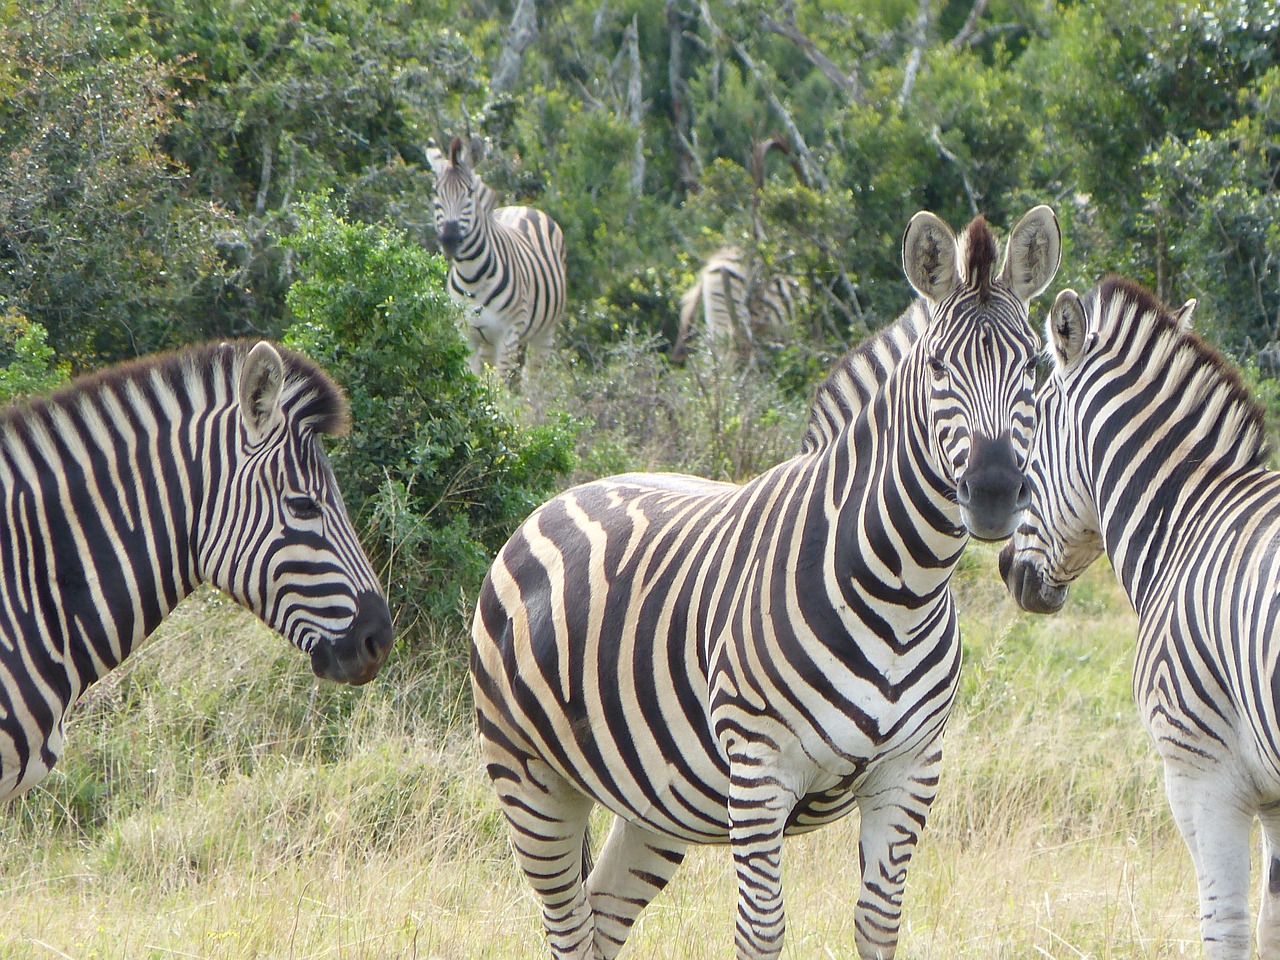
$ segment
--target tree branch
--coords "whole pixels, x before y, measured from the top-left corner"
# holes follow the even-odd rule
[[[950,46],[954,49],[958,49],[969,43],[976,33],[978,20],[983,16],[989,4],[989,0],[975,0],[961,29],[950,42]]]
[[[899,93],[898,102],[899,107],[903,107],[909,99],[917,77],[927,39],[929,20],[929,7],[928,0],[921,0],[912,33],[912,47],[904,73],[903,85]]]
[[[865,92],[858,77],[854,74],[846,73],[819,49],[813,41],[799,29],[794,19],[794,10],[788,6],[790,17],[786,23],[775,20],[767,14],[761,14],[760,23],[768,31],[783,37],[797,46],[808,60],[816,67],[836,86],[847,93],[852,101],[858,104],[866,104]]]
[[[703,20],[714,37],[724,41],[760,85],[771,107],[787,131],[788,139],[801,159],[800,172],[807,186],[816,185],[824,190],[830,190],[830,184],[808,147],[795,121],[775,93],[773,87],[747,52],[737,41],[727,35],[714,21],[711,15],[707,0],[701,0],[700,6]]]

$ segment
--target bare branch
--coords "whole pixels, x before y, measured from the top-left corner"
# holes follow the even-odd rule
[[[929,7],[928,0],[921,0],[912,34],[912,48],[904,72],[904,80],[898,99],[899,108],[905,105],[912,92],[918,73],[927,39],[929,20]]]
[[[747,52],[737,41],[727,35],[713,20],[707,0],[701,0],[700,6],[703,20],[714,37],[724,41],[759,84],[773,110],[787,131],[788,138],[801,159],[800,172],[807,185],[816,185],[824,190],[830,190],[830,184],[811,152],[792,116],[777,96],[772,85]]]
[[[809,61],[816,67],[836,86],[847,93],[852,101],[859,104],[866,104],[865,92],[860,80],[855,74],[846,73],[819,49],[813,41],[799,29],[794,19],[794,10],[788,6],[789,19],[785,22],[778,21],[766,14],[761,14],[761,25],[767,30],[785,38],[797,46]]]
[[[953,49],[958,49],[970,43],[977,29],[977,22],[984,14],[989,4],[989,0],[975,0],[964,24],[961,29],[949,44]]]
[[[665,20],[669,38],[668,63],[668,84],[672,125],[676,149],[676,175],[678,188],[690,191],[697,190],[700,172],[689,141],[691,122],[687,99],[687,87],[684,75],[684,40],[685,25],[692,17],[680,10],[679,0],[665,0]]]
[[[945,146],[941,138],[939,128],[935,123],[931,130],[931,140],[943,158],[955,165],[961,176],[962,184],[971,207],[972,215],[977,216],[980,211],[977,195],[969,179],[963,164],[955,154]]]

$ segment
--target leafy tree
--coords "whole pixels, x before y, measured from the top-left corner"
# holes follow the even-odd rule
[[[334,449],[334,465],[352,509],[370,532],[374,553],[386,565],[393,604],[401,607],[401,631],[412,627],[418,616],[450,617],[464,599],[473,598],[492,556],[530,510],[548,497],[560,478],[572,468],[572,433],[561,421],[527,428],[504,409],[505,394],[495,382],[471,375],[455,306],[442,291],[446,265],[395,229],[348,221],[322,196],[297,205],[298,229],[281,242],[300,257],[300,278],[289,288],[288,303],[296,319],[286,340],[323,364],[347,390],[352,414],[351,436]]]
[[[218,270],[214,238],[228,221],[214,205],[183,195],[184,170],[169,160],[161,144],[174,119],[177,67],[146,54],[120,49],[113,32],[101,30],[96,5],[80,0],[39,2],[33,7],[10,6],[0,24],[0,50],[6,52],[0,80],[0,267],[0,298],[45,328],[57,353],[80,368],[216,333],[192,307],[192,291]]]

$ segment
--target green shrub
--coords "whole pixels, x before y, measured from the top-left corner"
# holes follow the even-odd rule
[[[21,397],[46,392],[64,384],[68,379],[68,364],[57,361],[54,349],[47,344],[47,332],[43,325],[34,322],[11,308],[0,315],[0,363],[4,364],[0,372],[0,404],[9,403]]]
[[[391,228],[348,222],[332,210],[326,197],[316,197],[299,206],[297,231],[282,242],[302,256],[300,277],[289,290],[288,303],[296,319],[285,341],[321,362],[347,390],[353,419],[351,436],[335,448],[333,461],[354,518],[369,534],[367,546],[385,568],[400,633],[412,632],[421,619],[455,615],[462,600],[474,597],[491,557],[530,510],[549,496],[572,464],[572,431],[560,420],[525,428],[506,407],[511,401],[494,382],[471,375],[455,308],[444,292],[445,263]]]

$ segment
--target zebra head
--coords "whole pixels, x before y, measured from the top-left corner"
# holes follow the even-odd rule
[[[348,516],[318,434],[343,431],[349,414],[338,386],[303,356],[289,352],[283,357],[270,343],[260,342],[244,355],[236,382],[236,400],[228,411],[224,466],[210,470],[214,481],[203,505],[197,552],[202,577],[230,595],[307,654],[317,677],[360,686],[375,678],[394,641],[389,608]]]
[[[902,244],[905,275],[927,304],[930,321],[908,360],[926,406],[930,453],[941,476],[953,487],[962,523],[972,536],[986,541],[1008,538],[1029,498],[1023,472],[1034,423],[1034,372],[1039,343],[1028,316],[1029,303],[1051,283],[1060,262],[1061,238],[1056,215],[1045,205],[1028,211],[1009,235],[1003,267],[997,271],[998,246],[986,222],[978,216],[957,239],[945,223],[930,212],[919,212],[909,224]]]
[[[1055,613],[1064,605],[1069,586],[1104,550],[1097,506],[1084,470],[1083,437],[1068,399],[1079,379],[1080,358],[1097,338],[1090,331],[1085,305],[1075,291],[1067,289],[1058,294],[1045,327],[1055,367],[1037,395],[1037,424],[1028,465],[1028,479],[1032,494],[1029,506],[1013,538],[1002,549],[999,560],[1000,574],[1018,605],[1029,612]],[[1185,304],[1174,319],[1181,325],[1190,312]]]
[[[435,177],[434,212],[438,238],[445,256],[450,260],[457,260],[466,240],[475,236],[478,228],[482,228],[496,206],[497,196],[472,170],[462,155],[462,145],[460,139],[456,137],[452,140],[447,158],[439,149],[428,148],[428,160]]]

